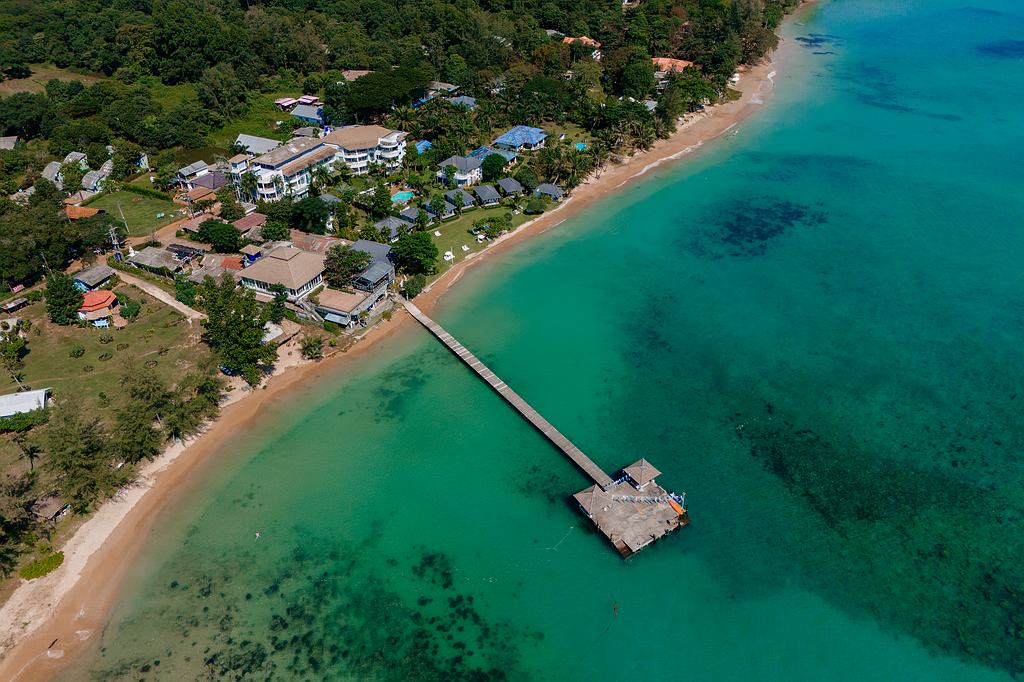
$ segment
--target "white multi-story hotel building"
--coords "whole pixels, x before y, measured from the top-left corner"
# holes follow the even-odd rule
[[[322,140],[327,145],[337,150],[334,164],[345,163],[355,174],[366,174],[371,164],[379,164],[391,170],[400,166],[405,156],[405,144],[406,132],[393,130],[377,125],[368,126],[352,126],[336,129],[326,135]]]

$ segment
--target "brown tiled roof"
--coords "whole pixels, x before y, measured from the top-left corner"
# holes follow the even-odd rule
[[[367,149],[375,147],[379,144],[380,139],[398,132],[404,137],[405,133],[376,125],[367,126],[353,126],[334,130],[322,139],[325,143],[335,145],[344,149],[353,150]]]
[[[241,232],[246,232],[256,227],[261,226],[267,222],[267,216],[258,212],[253,212],[231,223]]]
[[[314,164],[331,157],[336,153],[335,150],[329,147],[325,147],[307,154],[296,160],[283,166],[280,170],[284,175],[291,175],[300,171]]]
[[[685,60],[663,57],[655,57],[651,59],[654,66],[658,71],[673,71],[680,72],[688,67],[693,66],[693,62]]]
[[[290,289],[298,289],[324,272],[324,256],[305,251],[292,247],[280,247],[259,260],[241,273],[243,277],[269,284],[279,283]]]
[[[318,294],[319,306],[342,313],[348,314],[372,294],[365,292],[345,292],[330,288],[326,288]]]

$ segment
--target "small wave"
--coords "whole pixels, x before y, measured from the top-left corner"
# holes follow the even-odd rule
[[[633,178],[639,177],[655,169],[665,163],[675,160],[691,153],[703,145],[703,141],[699,141],[694,144],[686,147],[678,152],[672,154],[657,160],[646,165],[640,170],[618,185],[621,186]]]

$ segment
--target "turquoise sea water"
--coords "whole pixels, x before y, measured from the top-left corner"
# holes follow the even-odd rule
[[[587,480],[425,332],[389,340],[365,362],[334,372],[239,439],[195,490],[162,517],[96,651],[64,676],[68,679],[549,679],[1003,680],[1024,667],[1024,586],[1021,483],[1024,300],[1021,172],[1024,143],[1024,10],[1009,0],[834,1],[788,27],[789,42],[801,41],[780,69],[777,91],[765,112],[688,164],[655,170],[655,176],[465,277],[436,317],[608,471],[645,456],[663,470],[663,485],[687,493],[693,524],[624,563],[567,501]]]

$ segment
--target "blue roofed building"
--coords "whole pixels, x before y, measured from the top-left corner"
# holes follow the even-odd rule
[[[324,120],[322,107],[318,107],[304,104],[298,104],[291,112],[292,116],[306,123],[319,126],[323,124]]]
[[[500,149],[487,145],[477,148],[468,155],[474,158],[478,158],[482,160],[493,154],[497,154],[506,158],[506,165],[514,165],[519,157],[515,152],[505,149]]]
[[[432,148],[433,146],[431,142],[427,140],[422,140],[415,143],[415,148],[418,154],[421,155]]]
[[[517,125],[497,138],[494,142],[494,145],[506,149],[517,151],[539,149],[544,147],[545,141],[548,136],[544,131],[538,128],[522,125]]]
[[[455,97],[447,97],[443,99],[448,102],[458,107],[462,107],[468,110],[474,110],[477,106],[477,102],[475,98],[468,96],[463,95]]]

